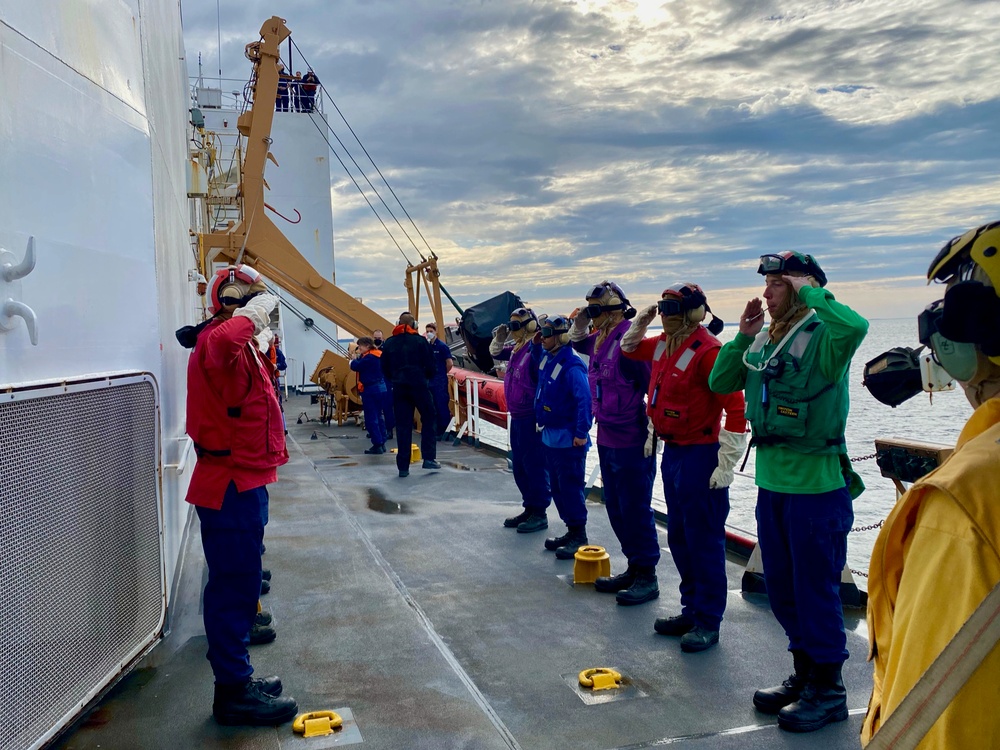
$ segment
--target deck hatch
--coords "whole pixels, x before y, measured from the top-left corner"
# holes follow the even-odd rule
[[[139,375],[5,393],[0,410],[0,566],[5,578],[0,590],[0,674],[14,678],[15,689],[0,691],[0,748],[39,747],[74,716],[157,636],[162,626],[164,600],[158,501],[157,393],[151,377]]]

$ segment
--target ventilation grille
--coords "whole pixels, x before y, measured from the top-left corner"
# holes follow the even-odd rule
[[[0,620],[0,748],[11,750],[38,746],[68,721],[159,633],[163,606],[158,516],[156,393],[150,380],[131,377],[123,384],[86,385],[80,390],[0,403]]]

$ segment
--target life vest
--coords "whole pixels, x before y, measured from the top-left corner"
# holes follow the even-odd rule
[[[535,401],[535,415],[537,424],[546,427],[575,429],[577,414],[577,395],[585,397],[586,391],[582,384],[579,384],[584,393],[578,394],[574,393],[568,372],[577,367],[586,378],[586,366],[583,361],[569,345],[564,345],[553,355],[546,353],[541,359]]]
[[[532,368],[531,355],[531,343],[525,343],[521,348],[511,354],[507,369],[504,375],[504,392],[508,409],[512,418],[517,419],[534,418],[534,404],[537,381],[537,372]]]
[[[187,431],[193,441],[199,458],[210,457],[243,469],[269,469],[287,462],[282,416],[272,383],[273,370],[252,339],[240,349],[237,359],[231,366],[223,383],[210,381],[204,362],[212,333],[232,338],[230,328],[239,325],[241,320],[247,325],[253,325],[245,318],[212,325],[202,333],[188,364],[188,390]],[[225,324],[228,330],[217,330]]]
[[[641,416],[645,413],[644,392],[634,382],[625,378],[621,371],[620,362],[622,356],[620,340],[630,327],[630,322],[623,319],[603,341],[599,353],[596,344],[596,333],[594,353],[590,358],[588,376],[592,402],[592,413],[599,425],[617,425],[645,423]]]
[[[780,445],[800,453],[821,454],[846,454],[845,432],[849,406],[847,376],[836,382],[829,381],[822,373],[818,363],[818,347],[825,324],[813,315],[776,345],[769,343],[766,330],[759,333],[745,356],[749,366],[745,388],[746,398],[746,416],[752,427],[752,440],[755,445]],[[770,361],[777,375],[770,376],[754,368]]]
[[[647,413],[652,420],[656,434],[669,443],[683,445],[706,444],[718,441],[723,407],[722,397],[709,389],[706,381],[698,376],[701,360],[712,351],[721,348],[721,342],[703,326],[698,326],[670,356],[666,356],[666,337],[662,334],[654,354],[648,397]]]

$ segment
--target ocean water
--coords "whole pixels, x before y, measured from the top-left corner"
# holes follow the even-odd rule
[[[961,389],[933,394],[920,394],[894,409],[877,401],[862,385],[865,362],[895,346],[918,346],[916,316],[912,319],[871,320],[868,334],[852,361],[850,372],[851,409],[846,432],[848,455],[855,459],[875,453],[875,439],[898,438],[924,442],[954,445],[963,426],[973,410]],[[873,525],[884,519],[897,499],[894,484],[881,474],[873,458],[854,462],[854,467],[866,484],[866,491],[854,501],[855,528]],[[731,510],[727,525],[746,536],[756,538],[755,504],[756,490],[753,479],[754,455],[750,456],[744,474],[738,476],[730,490]],[[866,573],[878,530],[852,532],[848,538],[848,563],[853,570]],[[507,447],[505,432],[486,424],[482,437],[486,442]],[[653,495],[654,505],[665,511],[661,484],[657,477]],[[598,469],[596,444],[588,455],[588,476]],[[737,326],[727,326],[719,338],[725,343],[737,334]],[[860,588],[867,589],[864,575],[855,577]]]

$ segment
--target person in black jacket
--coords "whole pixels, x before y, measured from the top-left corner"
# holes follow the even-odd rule
[[[436,416],[428,381],[434,375],[435,367],[433,352],[429,343],[415,328],[415,320],[408,311],[401,315],[389,339],[384,342],[380,362],[385,379],[392,382],[392,396],[396,430],[397,454],[396,460],[400,478],[409,476],[410,447],[413,426],[414,408],[419,412],[421,420],[421,448],[424,469],[438,469],[442,467],[436,459]]]

